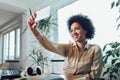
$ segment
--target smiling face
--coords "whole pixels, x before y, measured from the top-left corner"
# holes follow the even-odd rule
[[[72,24],[70,30],[70,32],[72,37],[75,42],[80,42],[85,41],[86,37],[87,30],[86,32],[81,25],[79,23],[75,22],[73,23]]]

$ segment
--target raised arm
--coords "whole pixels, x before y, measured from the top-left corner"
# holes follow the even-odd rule
[[[67,44],[60,44],[52,42],[49,40],[44,36],[43,36],[37,28],[38,24],[39,26],[38,22],[35,22],[36,14],[35,12],[29,19],[27,23],[28,25],[28,26],[35,37],[42,46],[46,49],[53,52],[63,56],[65,56]]]
[[[38,22],[35,22],[36,14],[35,12],[29,19],[27,22],[28,26],[32,32],[35,37],[37,37],[39,35],[39,31],[37,30]]]

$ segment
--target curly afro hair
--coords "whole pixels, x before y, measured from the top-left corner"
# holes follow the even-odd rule
[[[79,14],[77,15],[72,16],[68,19],[67,23],[69,31],[70,31],[71,27],[71,25],[75,22],[79,23],[83,28],[83,29],[87,31],[86,38],[88,39],[92,39],[93,38],[95,33],[95,29],[90,19],[86,16]]]

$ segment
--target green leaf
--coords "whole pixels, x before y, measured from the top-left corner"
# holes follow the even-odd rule
[[[116,80],[117,78],[115,75],[110,75],[110,78],[114,80],[115,79]],[[114,78],[114,79],[113,78]]]
[[[32,51],[33,55],[37,54],[35,52],[35,50]]]
[[[118,73],[118,70],[115,66],[112,70],[112,72],[117,73]]]
[[[116,3],[116,7],[118,7],[120,3],[120,1],[118,0]]]
[[[120,46],[120,43],[119,42],[115,42],[111,44],[110,44],[112,48],[118,48],[116,47]]]
[[[105,71],[102,76],[106,75],[106,74],[109,72]]]
[[[112,66],[117,60],[118,59],[113,59],[111,63],[112,63]]]
[[[120,14],[119,16],[116,20],[116,23],[120,18]]]
[[[119,23],[117,26],[117,31],[119,29],[120,25]]]
[[[120,62],[119,62],[114,65],[118,68],[120,68]]]
[[[111,10],[114,6],[115,4],[114,0],[111,4]]]
[[[105,47],[109,44],[107,44],[103,47],[103,51],[107,48]]]
[[[114,54],[118,57],[120,57],[120,48],[118,48],[116,54]]]
[[[104,62],[106,65],[108,58],[108,56],[106,56],[105,60],[104,58]]]
[[[45,19],[40,20],[39,23],[38,29],[42,31],[41,32],[47,35],[50,31],[50,24],[52,24],[50,21],[51,17],[52,16],[49,17]]]
[[[109,56],[113,55],[112,54],[112,51],[110,50],[109,50],[105,53]]]
[[[36,61],[37,61],[36,58],[31,55],[30,55],[32,58],[33,59]]]
[[[103,76],[107,74],[108,72],[109,74],[110,68],[106,68],[108,69],[103,73]]]

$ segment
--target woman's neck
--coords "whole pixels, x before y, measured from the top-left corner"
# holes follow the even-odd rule
[[[83,41],[81,42],[76,42],[79,50],[82,51],[84,49],[86,42],[87,41]]]

